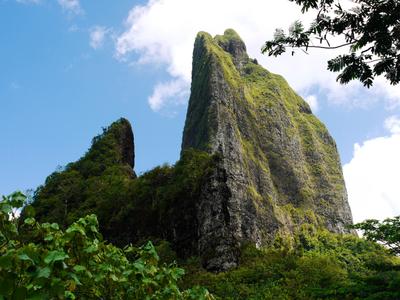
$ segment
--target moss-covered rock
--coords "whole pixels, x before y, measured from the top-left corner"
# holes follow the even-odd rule
[[[194,48],[191,94],[181,149],[194,148],[213,153],[219,153],[222,158],[213,175],[203,189],[202,195],[198,202],[197,218],[199,223],[199,252],[207,269],[224,270],[237,265],[239,249],[243,243],[251,243],[257,246],[267,245],[279,233],[290,233],[302,223],[310,222],[338,233],[348,232],[345,226],[352,223],[341,166],[335,143],[325,127],[312,113],[307,103],[293,91],[282,77],[269,72],[247,56],[245,44],[234,30],[230,29],[212,39],[208,33],[200,32],[197,36]]]
[[[128,121],[122,118],[105,129],[103,133],[93,139],[92,147],[81,159],[50,175],[43,186],[36,191],[33,205],[36,209],[38,219],[43,222],[57,222],[65,226],[85,215],[94,213],[98,215],[101,231],[106,239],[122,246],[131,243],[140,243],[146,240],[168,241],[180,257],[199,256],[206,269],[220,271],[236,267],[239,263],[241,250],[244,244],[262,247],[272,243],[276,238],[289,236],[305,222],[338,233],[347,233],[346,225],[352,223],[340,162],[335,143],[325,127],[312,113],[308,104],[295,93],[281,76],[270,73],[247,56],[245,44],[234,30],[228,29],[223,35],[214,38],[202,31],[196,38],[193,55],[192,87],[183,138],[181,159],[173,166],[166,165],[155,168],[136,178],[134,171],[134,149],[132,129]]]

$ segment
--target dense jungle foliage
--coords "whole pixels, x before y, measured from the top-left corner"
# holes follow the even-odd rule
[[[91,215],[81,218],[64,230],[60,230],[58,223],[39,223],[32,217],[34,209],[27,209],[25,221],[21,225],[15,214],[16,209],[23,207],[26,197],[18,192],[4,198],[0,203],[0,299],[143,299],[213,299],[204,288],[197,287],[181,291],[177,284],[185,271],[174,264],[167,265],[159,263],[159,257],[151,241],[139,248],[128,246],[122,249],[114,246],[104,241],[98,231],[98,223],[95,215]]]
[[[236,299],[373,299],[378,300],[400,299],[400,260],[398,256],[400,223],[398,218],[380,222],[371,220],[353,227],[364,232],[365,240],[352,235],[337,235],[304,223],[293,235],[278,235],[271,245],[258,249],[251,245],[242,246],[239,267],[226,272],[212,273],[203,269],[199,258],[194,255],[197,228],[194,201],[199,198],[204,181],[208,181],[221,157],[190,149],[183,152],[180,160],[173,166],[163,165],[138,176],[132,170],[133,149],[126,150],[123,141],[130,129],[123,119],[104,129],[104,133],[94,139],[91,148],[81,159],[50,175],[43,186],[36,191],[31,202],[26,205],[26,197],[20,193],[14,193],[0,201],[0,299]],[[174,235],[186,237],[177,246],[166,242],[174,240]],[[23,208],[20,218],[15,213]]]
[[[219,158],[200,151],[191,149],[183,152],[180,160],[174,166],[166,165],[157,167],[137,177],[131,167],[121,155],[124,144],[120,140],[126,125],[123,119],[104,129],[104,133],[94,138],[90,149],[81,159],[50,175],[46,180],[45,184],[35,191],[31,205],[35,208],[37,219],[42,222],[58,223],[61,227],[65,228],[86,215],[95,214],[98,218],[100,226],[100,232],[104,235],[105,239],[122,247],[129,243],[145,242],[149,237],[161,237],[165,239],[169,239],[170,232],[165,232],[165,228],[172,228],[171,224],[185,221],[185,226],[181,226],[189,231],[193,231],[194,200],[198,198],[202,184],[212,170],[212,167]],[[25,216],[25,211],[22,211],[22,220]]]
[[[98,231],[98,223],[95,214],[80,219],[63,230],[55,223],[40,223],[34,219],[34,208],[27,206],[25,210],[25,218],[22,225],[15,212],[24,204],[26,197],[20,193],[14,193],[0,201],[0,299],[274,299],[400,299],[400,259],[380,244],[350,235],[337,235],[305,224],[292,236],[278,236],[272,245],[259,249],[249,245],[242,247],[240,267],[227,272],[217,273],[208,272],[201,268],[198,258],[194,257],[179,262],[187,271],[177,267],[175,254],[167,242],[159,242],[156,248],[150,241],[141,247],[128,246],[121,249],[103,240]],[[388,231],[388,223],[392,225],[390,232],[398,232],[400,228],[397,223],[387,221],[375,224],[375,231],[383,226]]]
[[[273,245],[259,250],[250,245],[243,247],[240,267],[234,270],[217,274],[207,272],[201,269],[195,259],[187,261],[185,265],[188,274],[184,279],[183,287],[188,287],[194,284],[204,286],[218,299],[280,299],[284,300],[333,299],[341,300],[350,299],[389,300],[400,299],[400,259],[377,243],[349,235],[337,235],[324,230],[318,230],[310,225],[303,225],[293,237],[278,237]],[[400,232],[400,227],[394,228]]]

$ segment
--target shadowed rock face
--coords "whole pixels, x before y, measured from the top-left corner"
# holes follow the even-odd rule
[[[259,246],[271,242],[276,235],[290,233],[299,225],[307,222],[328,228],[332,232],[347,233],[346,225],[353,223],[349,206],[339,158],[335,143],[325,127],[312,113],[307,103],[292,90],[281,76],[270,73],[248,57],[245,45],[235,31],[229,29],[221,36],[212,37],[201,31],[196,38],[193,55],[192,87],[181,149],[193,148],[213,153],[219,153],[222,159],[205,186],[196,206],[198,227],[198,251],[206,268],[212,270],[225,270],[237,265],[240,246],[247,241]]]
[[[128,120],[122,118],[113,125],[117,128],[115,131],[115,138],[117,141],[116,146],[120,154],[121,159],[121,163],[129,165],[134,170],[135,155],[134,150],[134,138],[132,129],[131,125]]]

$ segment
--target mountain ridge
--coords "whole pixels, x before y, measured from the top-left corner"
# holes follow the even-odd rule
[[[99,216],[100,229],[106,239],[121,246],[146,240],[168,241],[182,259],[197,255],[206,269],[214,271],[224,271],[238,266],[242,245],[251,244],[260,247],[271,244],[280,236],[291,236],[302,224],[309,223],[336,233],[352,233],[346,226],[352,223],[340,162],[335,143],[326,128],[312,113],[308,104],[292,90],[283,78],[268,71],[247,55],[245,44],[233,29],[227,29],[224,34],[213,37],[204,31],[198,34],[194,44],[191,94],[183,134],[180,160],[173,166],[159,166],[137,177],[134,172],[134,138],[130,122],[122,118],[104,130],[103,134],[93,139],[92,147],[78,162],[69,164],[63,171],[50,175],[45,184],[36,191],[33,205],[37,210],[39,219],[67,225],[84,214],[95,213]]]

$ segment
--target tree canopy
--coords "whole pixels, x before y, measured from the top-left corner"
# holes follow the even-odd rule
[[[25,204],[26,196],[19,191],[0,200],[0,299],[119,299],[197,299],[210,300],[214,299],[206,289],[198,287],[184,290],[179,289],[178,282],[185,272],[174,264],[162,264],[154,246],[150,241],[140,248],[130,245],[123,248],[119,248],[103,240],[98,230],[98,222],[95,215],[89,215],[78,220],[70,225],[66,230],[62,230],[57,223],[40,223],[34,217],[34,211],[32,207],[25,211],[24,223],[20,223],[15,212]]]
[[[377,242],[384,245],[390,249],[395,255],[400,255],[400,216],[386,219],[381,222],[377,220],[371,219],[358,224],[351,226],[355,229],[358,229],[362,231],[364,237],[368,240]]]
[[[286,33],[283,29],[276,29],[273,39],[266,42],[262,48],[262,52],[272,56],[278,56],[286,52],[287,48],[292,48],[292,56],[298,48],[307,53],[309,48],[330,49],[345,48],[344,53],[328,61],[328,70],[340,73],[336,79],[343,85],[353,80],[359,80],[365,87],[371,87],[375,78],[382,75],[393,85],[400,83],[400,2],[396,0],[354,0],[354,6],[350,9],[344,9],[339,0],[288,0],[301,6],[303,14],[310,10],[317,10],[317,15],[307,30],[301,21],[295,21]],[[330,44],[335,37],[342,37],[340,44]]]

